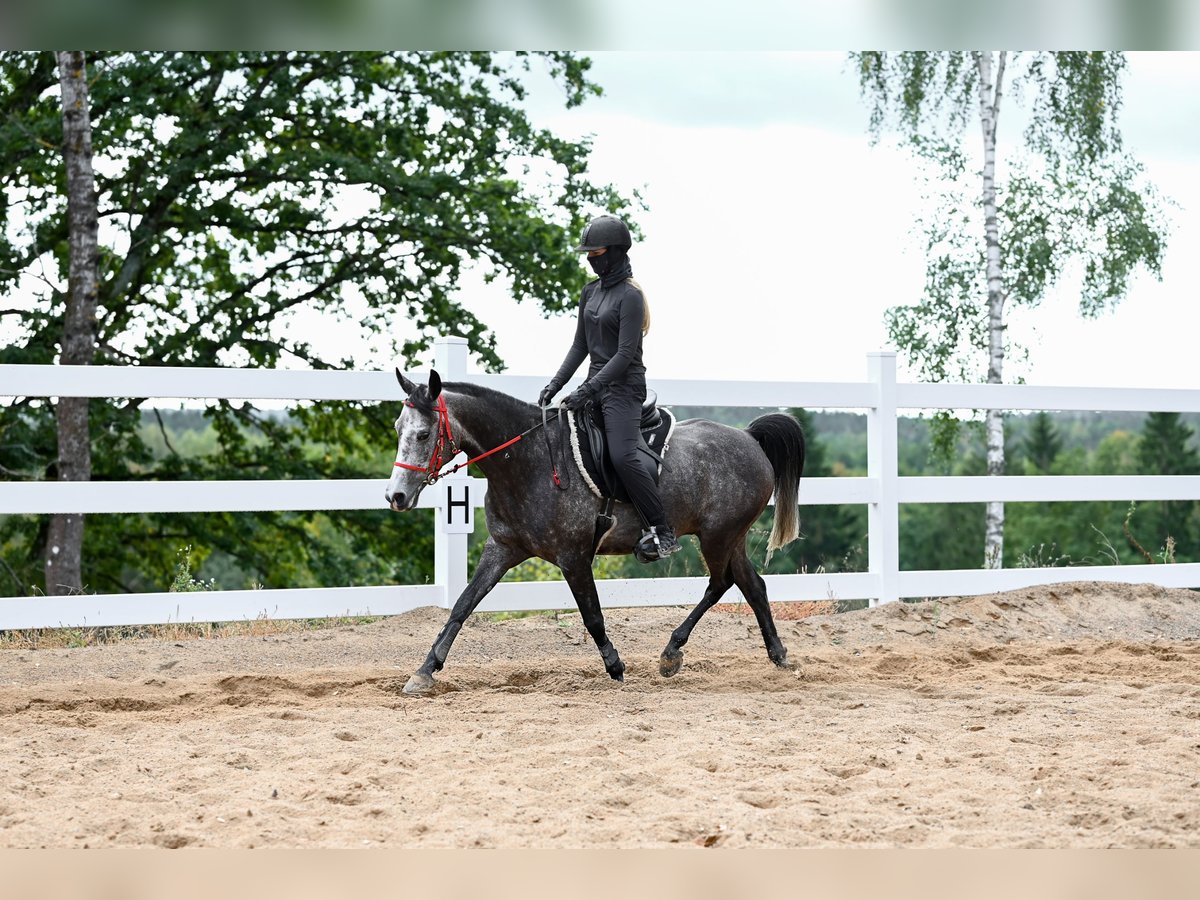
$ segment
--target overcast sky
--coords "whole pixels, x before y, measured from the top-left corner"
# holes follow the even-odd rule
[[[593,76],[606,95],[569,112],[552,96],[534,96],[536,121],[566,136],[593,135],[593,177],[642,194],[649,208],[639,216],[646,238],[630,252],[636,274],[653,308],[654,324],[644,350],[649,378],[707,378],[839,381],[863,378],[867,352],[886,348],[884,308],[917,299],[923,283],[922,247],[910,227],[923,202],[909,157],[893,148],[868,144],[865,109],[843,53],[594,52]],[[1200,53],[1152,53],[1130,55],[1122,122],[1126,140],[1160,190],[1176,204],[1162,282],[1141,274],[1120,309],[1092,322],[1078,318],[1073,284],[1056,291],[1037,311],[1010,318],[1013,334],[1031,347],[1027,364],[1014,361],[1007,374],[1040,384],[1187,387],[1197,385],[1194,351],[1200,319],[1200,131]],[[513,374],[549,374],[557,367],[573,335],[573,317],[544,320],[533,306],[510,302],[502,285],[467,287],[466,304],[496,330],[500,354]],[[1014,147],[1020,130],[1014,106],[1007,107],[1000,122],[1001,153]]]

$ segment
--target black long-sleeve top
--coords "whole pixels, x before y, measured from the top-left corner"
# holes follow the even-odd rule
[[[577,328],[574,340],[554,380],[560,386],[570,379],[584,359],[590,357],[588,381],[596,394],[615,381],[638,385],[645,385],[645,368],[642,362],[642,332],[644,312],[644,301],[641,291],[628,281],[624,280],[608,288],[603,287],[600,279],[587,283],[582,292]]]

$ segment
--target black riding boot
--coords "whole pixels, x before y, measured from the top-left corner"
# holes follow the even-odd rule
[[[681,548],[669,523],[655,483],[651,475],[639,464],[637,447],[640,439],[638,426],[645,389],[644,385],[615,384],[608,387],[601,399],[609,455],[646,530],[635,548],[635,554],[640,561],[649,562],[664,558]]]
[[[670,555],[682,549],[673,530],[670,526],[659,527],[651,526],[649,530],[645,531],[635,548],[635,555],[638,560],[644,563],[654,562],[666,558]]]

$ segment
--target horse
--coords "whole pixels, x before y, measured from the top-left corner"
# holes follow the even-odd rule
[[[461,449],[488,479],[485,510],[489,533],[477,567],[422,664],[403,687],[406,694],[429,692],[463,623],[507,571],[533,556],[559,566],[610,678],[623,682],[625,666],[608,637],[591,566],[595,554],[631,554],[642,533],[639,518],[628,503],[615,503],[614,524],[595,548],[595,523],[599,501],[580,477],[568,478],[560,485],[556,465],[571,453],[544,440],[513,441],[547,425],[545,410],[509,395],[471,383],[443,383],[436,370],[419,386],[396,369],[396,378],[407,396],[396,422],[397,456],[384,498],[395,512],[415,509],[422,489],[444,473],[443,468]],[[699,619],[735,584],[755,614],[770,662],[786,669],[787,652],[776,631],[764,583],[747,554],[747,534],[774,492],[776,507],[766,555],[794,540],[799,534],[798,492],[806,445],[800,425],[793,416],[775,413],[759,417],[743,430],[699,418],[677,422],[661,474],[660,491],[665,510],[678,535],[696,534],[710,577],[701,601],[673,632],[659,659],[660,675],[670,678],[682,668],[683,648]]]

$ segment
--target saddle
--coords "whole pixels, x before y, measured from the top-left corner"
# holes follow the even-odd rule
[[[630,498],[612,463],[608,452],[601,410],[597,404],[589,404],[571,416],[570,438],[574,457],[581,476],[593,494],[602,499],[630,502]],[[640,424],[639,461],[657,485],[676,419],[669,409],[657,408],[655,392],[649,391],[643,404]]]

